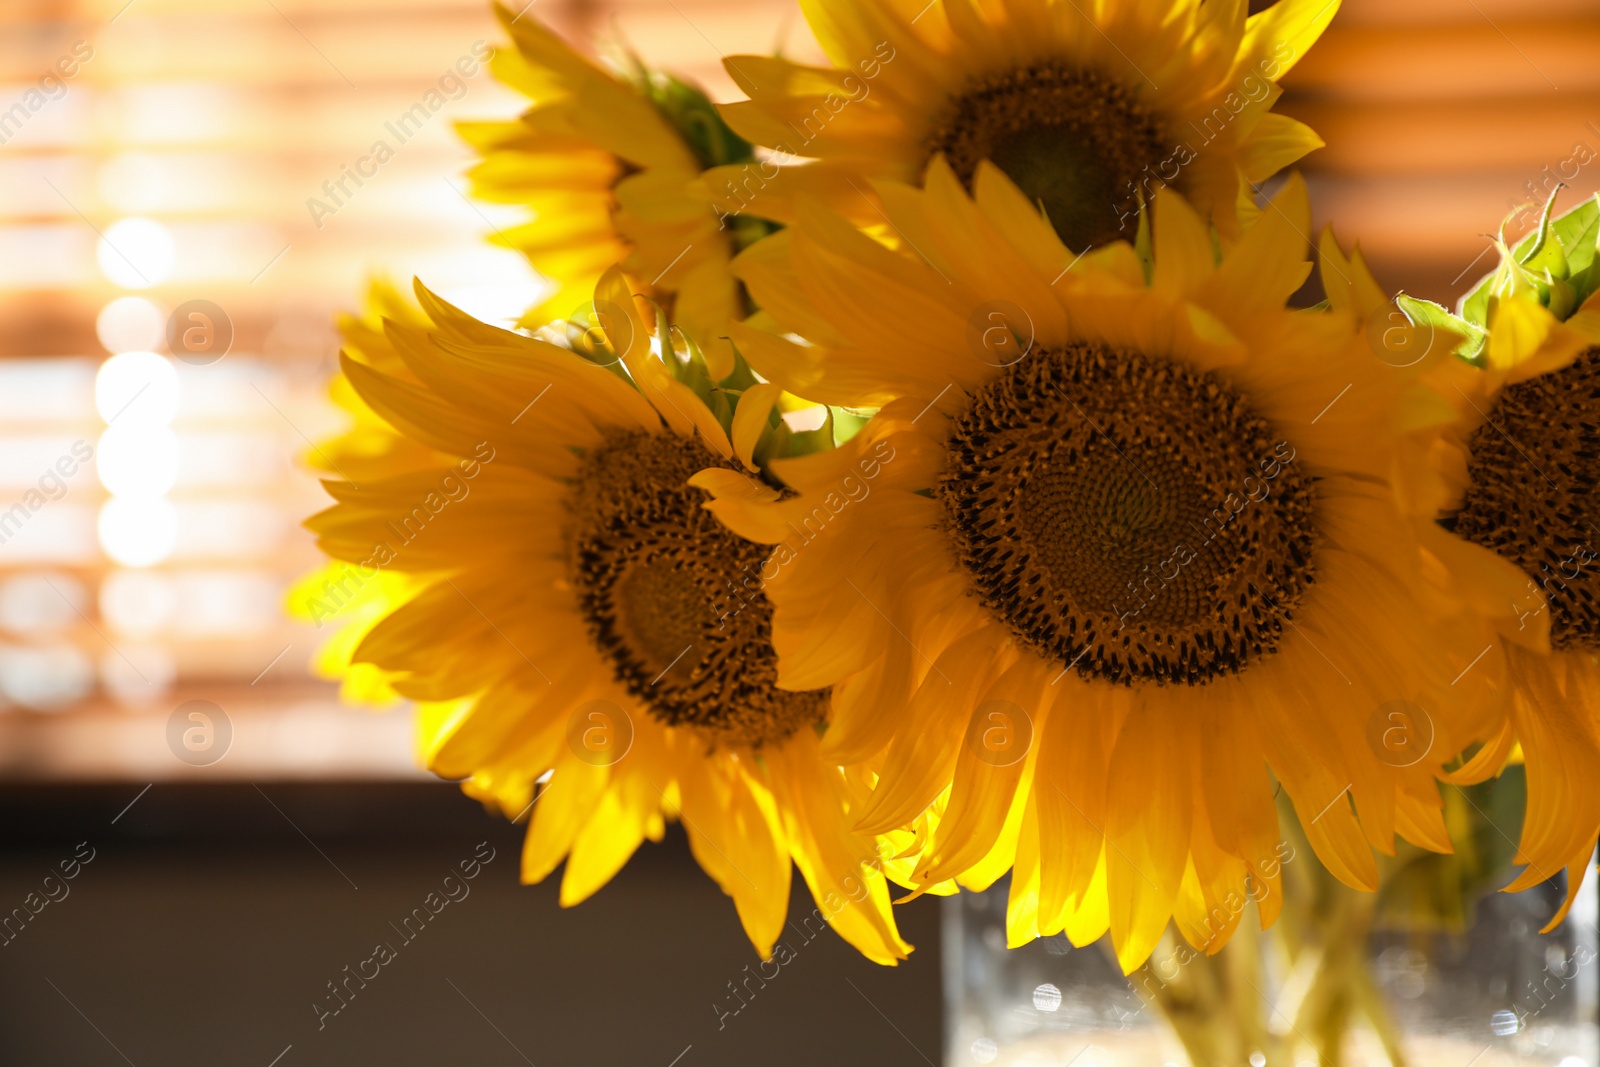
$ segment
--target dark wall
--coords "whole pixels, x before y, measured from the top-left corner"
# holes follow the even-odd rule
[[[56,896],[25,924],[14,921],[0,952],[0,1065],[312,1067],[316,1065],[644,1065],[648,1067],[844,1062],[938,1063],[941,1038],[937,903],[929,897],[898,909],[905,936],[919,947],[910,961],[892,970],[863,961],[830,931],[808,941],[797,920],[786,940],[796,955],[762,986],[730,900],[696,868],[676,827],[662,845],[646,845],[614,883],[575,910],[558,908],[556,877],[535,888],[517,884],[520,832],[448,786],[315,786],[268,783],[228,787],[157,785],[118,817],[141,786],[0,788],[0,914]],[[396,927],[433,892],[445,899],[445,879],[461,862],[494,852],[472,881],[449,883],[454,896],[409,942]],[[320,1019],[314,1004],[337,1006],[326,983],[346,978],[345,966],[379,972],[337,1013]],[[797,875],[790,916],[809,915],[813,906]],[[364,964],[380,941],[395,948],[388,964]],[[76,878],[46,879],[77,854]],[[755,992],[739,1012],[728,982]]]

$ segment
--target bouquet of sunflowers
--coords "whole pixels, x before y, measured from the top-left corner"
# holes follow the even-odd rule
[[[1514,891],[1567,872],[1569,907],[1600,831],[1600,616],[1590,495],[1600,471],[1600,203],[1542,220],[1454,312],[1385,290],[1332,233],[1312,234],[1306,184],[1282,171],[1322,142],[1275,108],[1279,80],[1321,35],[1339,0],[1283,0],[1252,16],[1243,0],[801,0],[831,66],[741,54],[724,62],[748,99],[716,105],[692,85],[641,65],[598,66],[527,16],[500,12],[511,42],[493,69],[534,101],[516,121],[466,124],[477,196],[529,208],[528,222],[501,235],[556,287],[513,331],[482,324],[417,284],[415,301],[378,286],[367,315],[348,318],[336,396],[355,426],[317,451],[336,504],[309,521],[332,565],[299,591],[301,610],[345,624],[324,657],[356,698],[416,701],[428,767],[528,825],[521,876],[538,882],[562,865],[561,902],[582,902],[675,819],[764,957],[780,934],[796,866],[824,917],[867,958],[892,965],[912,950],[895,928],[893,898],[984,889],[1009,873],[1008,943],[1063,933],[1077,946],[1108,937],[1125,972],[1143,964],[1172,926],[1198,954],[1216,954],[1247,915],[1270,927],[1283,903],[1280,845],[1292,829],[1343,885],[1371,892],[1398,845],[1449,854],[1465,787],[1524,762],[1527,796]],[[1314,269],[1326,298],[1312,308],[1289,306]]]

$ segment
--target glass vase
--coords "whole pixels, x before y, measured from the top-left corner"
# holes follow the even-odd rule
[[[1009,950],[1005,947],[1006,884],[946,898],[945,913],[946,1067],[1380,1067],[1600,1067],[1596,1025],[1597,968],[1595,877],[1588,878],[1567,920],[1549,935],[1539,933],[1564,898],[1561,878],[1519,894],[1484,892],[1461,899],[1456,923],[1435,921],[1453,905],[1433,906],[1426,918],[1397,920],[1381,894],[1359,894],[1322,876],[1290,878],[1285,866],[1285,911],[1273,929],[1262,932],[1252,907],[1229,944],[1214,957],[1193,952],[1171,929],[1148,964],[1125,978],[1103,942],[1075,949],[1061,934]],[[1316,862],[1302,857],[1302,871]]]

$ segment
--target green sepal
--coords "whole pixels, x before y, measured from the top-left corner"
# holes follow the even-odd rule
[[[1519,243],[1516,258],[1517,263],[1533,273],[1548,271],[1557,277],[1566,277],[1567,262],[1559,240],[1551,240],[1552,217],[1556,196],[1554,191],[1543,208],[1539,225],[1530,237]],[[1504,244],[1503,225],[1500,242]]]
[[[755,438],[755,448],[750,449],[750,459],[762,474],[762,478],[774,485],[782,485],[775,476],[768,473],[772,461],[783,458],[774,452],[774,446],[778,441],[778,429],[769,421],[759,438]]]
[[[780,417],[777,423],[763,433],[757,447],[753,452],[757,465],[765,469],[772,460],[789,458],[794,432]]]
[[[876,411],[859,411],[848,408],[830,406],[833,421],[835,445],[841,445],[853,438],[865,427]]]
[[[599,366],[631,385],[635,384],[626,370],[621,357],[610,343],[594,303],[590,301],[582,316],[559,321],[549,325],[564,330],[567,346],[575,355]]]
[[[1497,240],[1501,257],[1500,265],[1470,290],[1460,303],[1460,316],[1469,323],[1488,329],[1500,298],[1521,298],[1530,293],[1559,319],[1565,320],[1600,288],[1600,193],[1561,217],[1553,214],[1559,186],[1546,201],[1538,226],[1512,248],[1501,239]]]
[[[1142,266],[1146,286],[1153,284],[1154,264],[1153,242],[1149,206],[1140,190],[1139,195],[1140,206],[1139,219],[1134,246],[1135,253]]]
[[[1454,354],[1470,362],[1480,363],[1487,344],[1488,334],[1484,329],[1452,313],[1442,306],[1433,302],[1412,297],[1402,292],[1395,297],[1396,305],[1414,326],[1426,326],[1435,330],[1443,329],[1460,335],[1465,339],[1456,348]]]
[[[657,339],[663,357],[677,379],[708,403],[714,385],[702,351],[697,344],[686,332],[670,323],[663,309],[657,306],[655,310],[657,323]]]
[[[648,301],[655,315],[656,327],[656,343],[666,366],[670,369],[675,379],[688,388],[703,402],[725,432],[731,437],[734,411],[745,384],[735,381],[742,376],[752,382],[756,379],[741,359],[736,359],[734,372],[719,382],[713,381],[702,349],[687,332],[672,324],[664,309],[653,301]]]
[[[830,450],[835,446],[834,427],[834,413],[832,408],[826,408],[826,414],[822,425],[811,431],[790,431],[790,438],[785,457],[803,456]],[[789,428],[785,421],[784,428]]]
[[[764,478],[778,484],[775,478],[768,473],[771,460],[784,457],[780,449],[787,443],[787,434],[780,441],[780,432],[787,429],[774,409],[773,417],[769,417],[768,424],[759,436],[756,445],[752,450],[752,459]]]
[[[733,250],[735,254],[744,251],[759,241],[784,228],[782,224],[752,215],[747,212],[741,212],[730,227],[732,238]]]
[[[1489,283],[1493,275],[1482,280],[1459,301],[1457,315],[1465,321],[1470,322],[1483,328],[1487,327],[1488,317]]]
[[[765,451],[757,453],[767,459],[785,459],[814,454],[830,450],[834,447],[834,411],[829,408],[821,427],[807,431],[796,431],[782,417],[775,405],[773,412],[774,421],[769,441],[764,433]]]
[[[702,170],[722,165],[745,163],[755,158],[752,146],[728,126],[706,94],[697,87],[665,72],[645,69],[635,56],[637,76],[641,75],[640,89],[656,108],[679,133],[696,158]]]
[[[757,464],[775,485],[782,486],[782,480],[769,475],[771,461],[798,457],[824,451],[830,446],[820,448],[815,431],[795,431],[783,417],[778,408],[774,406],[769,428],[763,432],[756,454]]]
[[[705,399],[707,406],[724,430],[731,435],[731,425],[738,396],[719,389],[711,389]]]
[[[1566,282],[1552,276],[1547,279],[1548,293],[1545,306],[1559,321],[1565,321],[1577,308],[1574,289]]]
[[[731,340],[729,346],[733,353],[734,369],[717,384],[717,388],[739,393],[760,381]]]

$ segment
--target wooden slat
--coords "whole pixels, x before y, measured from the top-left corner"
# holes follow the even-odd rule
[[[1337,21],[1341,26],[1378,25],[1401,27],[1416,31],[1435,26],[1476,22],[1504,24],[1526,18],[1532,6],[1528,0],[1471,0],[1470,4],[1458,0],[1343,0]],[[1595,19],[1596,12],[1593,0],[1538,0],[1537,9],[1542,18],[1575,22]]]
[[[1451,101],[1401,102],[1354,100],[1297,101],[1284,109],[1313,126],[1328,144],[1311,156],[1311,165],[1320,170],[1360,174],[1457,174],[1469,172],[1519,170],[1534,176],[1546,166],[1563,170],[1570,183],[1584,169],[1600,171],[1600,94],[1566,94],[1556,99],[1528,98],[1497,99],[1466,105]],[[1593,153],[1594,161],[1588,168],[1562,168],[1561,163],[1576,156],[1580,161]]]
[[[1291,82],[1302,94],[1326,93],[1341,100],[1387,101],[1424,99],[1459,101],[1538,96],[1548,103],[1571,94],[1600,91],[1600,22],[1526,21],[1491,23],[1479,20],[1423,28],[1337,23],[1294,69]]]

